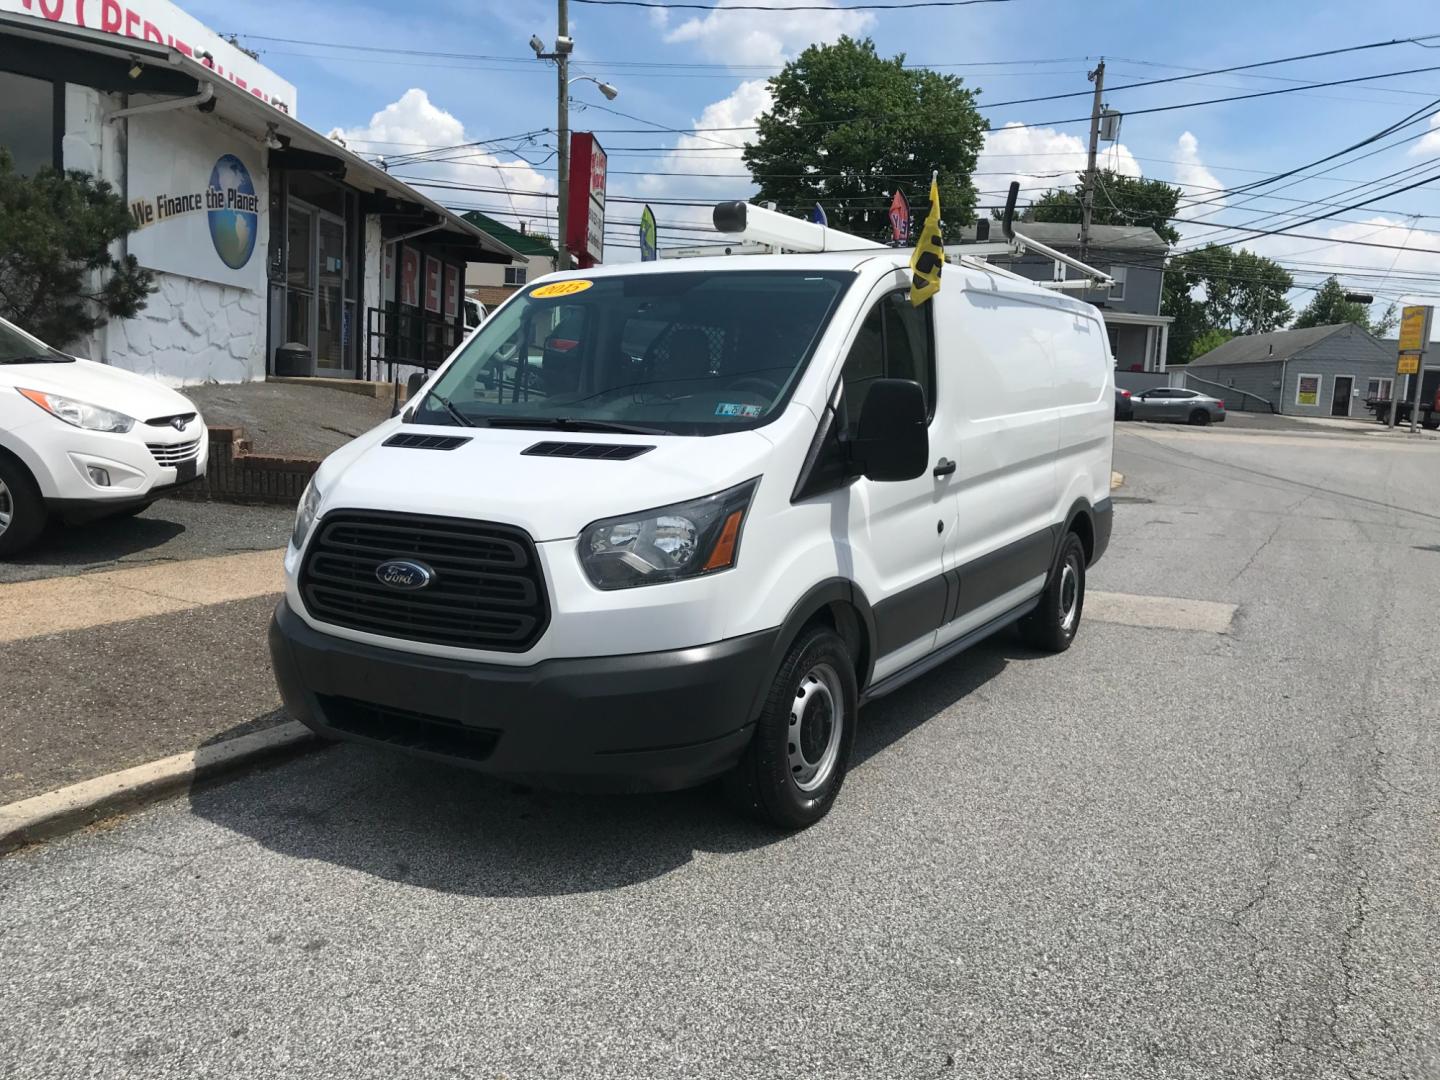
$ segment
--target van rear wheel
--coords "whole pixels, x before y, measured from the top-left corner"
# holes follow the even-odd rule
[[[1019,627],[1023,640],[1033,648],[1054,653],[1063,652],[1070,647],[1079,628],[1084,606],[1086,559],[1083,543],[1073,531],[1065,535],[1036,610],[1021,620]]]
[[[787,652],[766,698],[752,738],[740,762],[725,779],[726,796],[737,809],[785,830],[802,829],[822,819],[833,804],[848,769],[858,709],[858,692],[853,661],[842,638],[827,627],[814,627],[802,634]]]

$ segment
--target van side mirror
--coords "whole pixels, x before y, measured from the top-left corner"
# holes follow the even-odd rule
[[[426,377],[425,373],[421,372],[415,372],[409,375],[406,384],[406,398],[407,402],[413,402],[424,384]]]
[[[856,434],[849,444],[853,471],[871,480],[880,482],[910,480],[923,475],[929,465],[928,418],[924,391],[918,382],[902,379],[880,379],[871,383],[862,408]]]

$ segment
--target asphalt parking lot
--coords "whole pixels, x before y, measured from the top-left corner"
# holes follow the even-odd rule
[[[985,645],[864,712],[854,768],[833,814],[809,832],[786,837],[730,818],[711,790],[643,798],[556,795],[348,746],[311,753],[0,860],[0,1075],[31,1078],[92,1076],[499,1077],[1423,1077],[1440,1075],[1440,864],[1439,675],[1430,661],[1440,585],[1440,445],[1333,435],[1124,425],[1118,437],[1115,542],[1088,582],[1099,598],[1069,653],[1042,658],[1007,638]],[[236,664],[253,669],[248,616],[233,623]],[[1172,599],[1210,602],[1228,618],[1195,622]]]

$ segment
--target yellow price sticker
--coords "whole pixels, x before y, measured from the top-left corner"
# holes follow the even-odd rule
[[[549,299],[574,295],[587,290],[594,284],[592,280],[576,279],[556,282],[541,286],[531,292],[530,296],[535,299]]]

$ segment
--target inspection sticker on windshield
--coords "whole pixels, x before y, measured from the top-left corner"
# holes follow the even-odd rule
[[[758,418],[762,413],[762,406],[753,404],[719,403],[716,409],[715,415],[727,417],[748,418]]]
[[[574,295],[589,289],[594,283],[590,280],[579,279],[561,281],[541,286],[537,288],[529,294],[532,299],[547,299]]]

